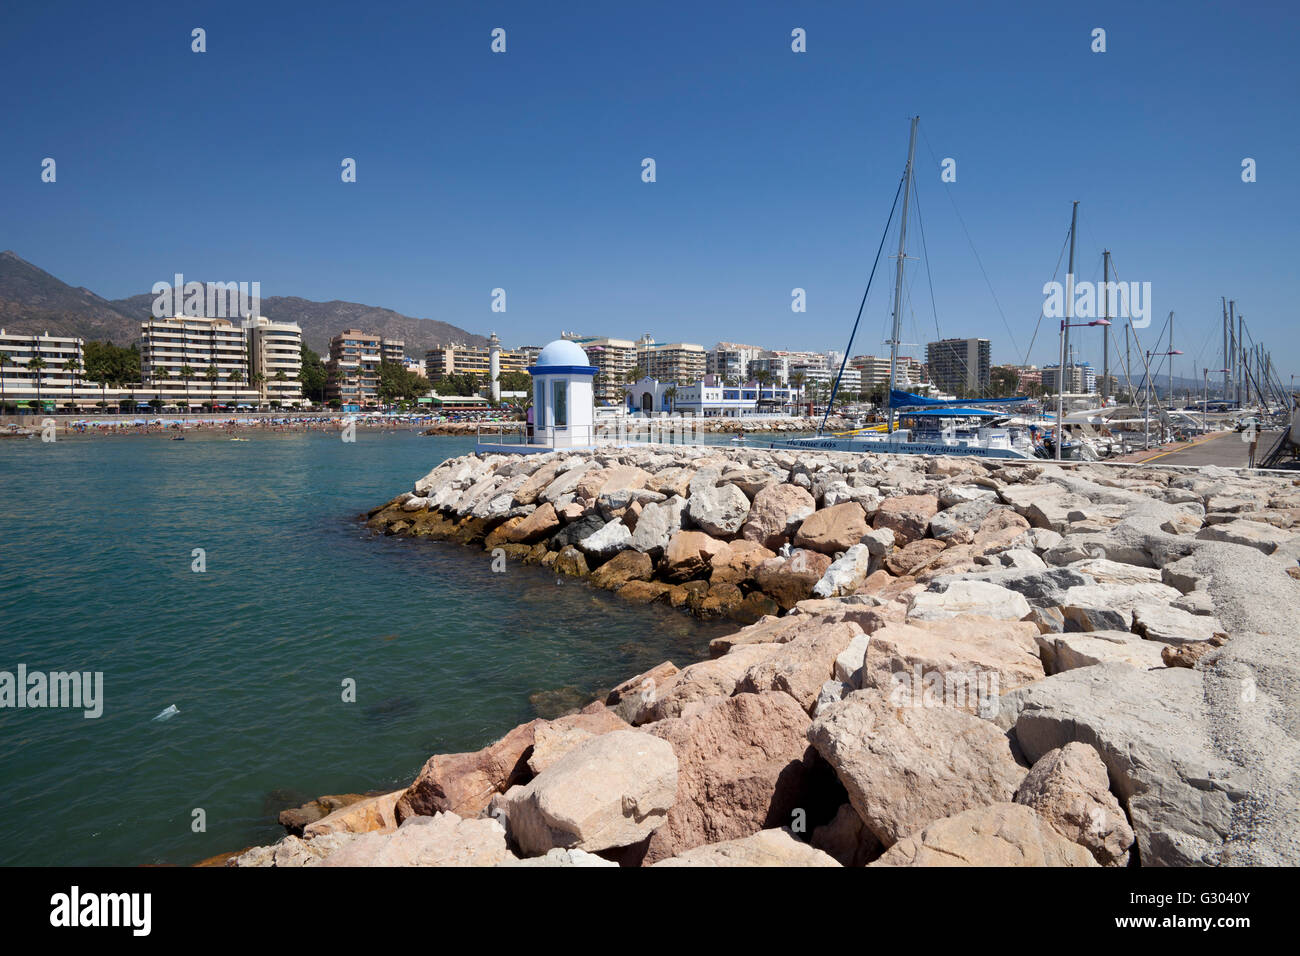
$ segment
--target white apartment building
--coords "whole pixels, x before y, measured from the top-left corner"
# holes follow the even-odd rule
[[[738,418],[758,415],[769,416],[790,414],[799,397],[797,389],[779,385],[727,385],[717,376],[709,375],[692,384],[677,385],[647,376],[634,383],[624,385],[627,407],[631,412],[652,415],[671,413],[692,417],[719,417]]]
[[[10,333],[0,328],[0,393],[6,403],[29,402],[39,399],[44,403],[54,402],[60,404],[70,401],[85,388],[83,342],[81,338],[21,333]],[[37,367],[30,367],[38,358]]]
[[[839,366],[833,368],[815,367],[791,366],[791,375],[803,375],[803,382],[805,386],[816,384],[822,388],[833,383],[840,374]],[[839,397],[843,398],[845,394],[856,394],[862,390],[861,371],[851,366],[846,366],[840,379]]]
[[[704,348],[698,344],[686,343],[658,343],[647,333],[636,342],[637,354],[637,366],[641,368],[644,375],[666,382],[688,383],[700,380],[705,373],[706,357]]]
[[[637,343],[629,340],[606,337],[586,336],[570,332],[561,332],[561,338],[578,344],[588,356],[591,365],[598,369],[594,384],[594,397],[597,404],[621,405],[624,393],[623,387],[637,366]]]
[[[158,388],[168,400],[183,400],[189,403],[239,404],[257,396],[250,383],[247,338],[242,327],[228,319],[175,316],[170,318],[147,320],[141,323],[141,375],[144,383]]]
[[[285,405],[302,400],[300,376],[302,365],[302,333],[297,323],[275,322],[263,316],[244,320],[243,330],[247,338],[249,362],[247,378],[263,401],[278,401]]]
[[[718,376],[722,381],[747,382],[751,380],[750,363],[764,354],[765,350],[761,347],[725,342],[719,342],[706,353],[706,374]]]

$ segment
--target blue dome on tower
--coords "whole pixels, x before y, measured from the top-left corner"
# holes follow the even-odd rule
[[[553,341],[544,347],[536,359],[535,367],[554,366],[589,366],[590,362],[586,353],[582,348],[572,341],[563,339]]]

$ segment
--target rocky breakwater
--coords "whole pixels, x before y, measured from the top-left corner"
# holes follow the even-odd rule
[[[1293,865],[1300,861],[1300,571],[1300,489],[1292,479],[1230,472],[917,458],[886,459],[741,450],[653,450],[592,455],[453,460],[372,516],[377,528],[484,543],[595,581],[619,560],[646,601],[682,588],[700,604],[734,587],[761,617],[711,645],[712,658],[680,668],[667,660],[566,716],[522,724],[479,752],[432,756],[408,788],[340,809],[280,842],[238,855],[232,865],[462,865],[561,866]]]

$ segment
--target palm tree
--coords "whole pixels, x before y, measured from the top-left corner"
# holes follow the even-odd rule
[[[37,395],[38,408],[43,409],[42,395],[41,388],[42,380],[41,371],[47,367],[47,363],[38,354],[27,363],[27,369],[35,371],[35,380]]]
[[[243,385],[245,377],[243,370],[237,368],[230,373],[228,377],[228,382],[235,385]]]
[[[675,408],[675,401],[678,391],[676,384],[667,386],[664,393],[669,402],[669,412],[673,411]]]
[[[281,369],[275,372],[273,379],[278,385],[282,386],[282,384],[288,380],[286,373]],[[282,391],[278,391],[276,395],[282,395]]]
[[[215,410],[215,386],[220,378],[220,373],[219,369],[215,363],[210,363],[204,371],[203,375],[209,384],[209,406],[210,410]]]
[[[65,367],[71,375],[71,404],[75,411],[76,403],[76,392],[78,381],[78,375],[82,368],[80,360],[74,356],[65,363]]]
[[[795,372],[790,375],[789,384],[800,392],[802,392],[802,388],[806,380],[806,375],[802,372]]]
[[[151,377],[156,388],[159,388],[158,396],[161,400],[162,396],[161,388],[167,384],[171,377],[169,371],[165,368],[158,367],[151,370]]]
[[[263,396],[262,390],[266,382],[266,375],[261,372],[257,372],[252,375],[252,384],[258,392],[258,401],[257,403],[260,409]]]
[[[7,405],[4,389],[4,366],[11,361],[11,356],[4,352],[0,352],[0,411]]]
[[[184,364],[178,372],[183,379],[185,384],[185,402],[187,410],[189,406],[188,398],[190,381],[195,375],[195,370],[187,364]]]

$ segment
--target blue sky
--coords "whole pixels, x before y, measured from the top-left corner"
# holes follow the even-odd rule
[[[1071,200],[1081,201],[1076,274],[1099,279],[1102,246],[1111,248],[1121,280],[1151,281],[1155,322],[1142,343],[1150,346],[1170,309],[1177,313],[1178,375],[1218,365],[1220,297],[1232,297],[1285,376],[1300,369],[1295,342],[1300,70],[1292,50],[1300,20],[1295,4],[1197,4],[537,3],[316,4],[288,14],[276,4],[58,5],[8,9],[0,46],[4,129],[0,143],[0,244],[69,282],[114,298],[142,292],[179,271],[191,279],[261,282],[263,294],[353,300],[501,334],[507,344],[542,343],[565,331],[712,343],[720,339],[784,348],[843,348],[905,159],[909,116],[922,115],[916,173],[929,262],[910,263],[905,341],[947,336],[989,336],[995,362],[1024,360],[1068,226]],[[893,270],[885,259],[853,352],[884,352]],[[1029,360],[1054,361],[1056,330],[1044,319]],[[1100,364],[1100,331],[1076,333],[1081,358]],[[940,182],[938,160],[957,159],[957,183]],[[807,289],[808,312],[790,312],[791,288]],[[56,158],[58,182],[40,183],[41,159]],[[207,53],[190,52],[191,28],[207,30]],[[358,182],[340,182],[342,158],[357,159]],[[790,51],[792,28],[807,30],[807,54]],[[1090,52],[1092,28],[1107,30],[1107,53]],[[492,54],[490,31],[507,30],[507,53]],[[1241,182],[1242,158],[1257,160],[1258,182]],[[656,159],[657,183],[641,182],[642,157]],[[507,290],[507,313],[490,312],[493,288]],[[915,218],[908,253],[922,254]]]

